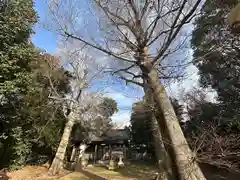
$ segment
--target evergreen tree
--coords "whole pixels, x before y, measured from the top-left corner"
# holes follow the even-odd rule
[[[239,62],[240,58],[240,52],[239,48],[240,42],[236,35],[232,34],[227,22],[227,16],[231,8],[235,6],[238,2],[237,0],[226,0],[222,1],[218,0],[210,1],[212,0],[207,0],[203,6],[201,12],[201,16],[197,19],[195,28],[193,32],[192,42],[192,46],[194,50],[194,57],[198,59],[195,63],[199,70],[200,78],[200,83],[204,88],[210,87],[216,90],[218,96],[220,117],[221,115],[222,123],[233,124],[239,126],[240,94],[240,72],[239,70],[240,66]]]
[[[202,162],[233,170],[239,169],[239,164],[235,162],[235,156],[229,155],[239,153],[235,146],[239,144],[239,130],[240,90],[240,74],[239,70],[240,66],[239,62],[240,58],[240,53],[239,48],[240,42],[238,37],[232,33],[227,20],[227,17],[230,11],[238,2],[238,0],[213,0],[215,1],[206,0],[202,8],[200,17],[196,21],[195,28],[193,32],[192,45],[194,52],[194,56],[197,60],[194,64],[199,68],[200,82],[201,86],[205,88],[209,87],[216,90],[218,103],[210,103],[203,99],[197,99],[197,94],[192,94],[191,97],[192,106],[188,109],[191,121],[187,122],[185,132],[192,147],[193,148],[198,150],[198,157]]]
[[[68,80],[69,78],[64,70],[59,66],[50,66],[50,64],[57,63],[60,61],[53,56],[46,54],[39,53],[29,64],[31,71],[30,75],[31,77],[31,83],[28,87],[29,90],[22,93],[17,93],[10,95],[8,94],[0,106],[1,114],[0,122],[1,124],[1,141],[2,146],[0,155],[1,163],[0,165],[12,169],[18,168],[28,162],[35,163],[36,160],[51,160],[56,150],[58,144],[60,140],[61,134],[65,124],[65,117],[61,106],[56,102],[48,97],[51,92],[53,86],[59,94],[63,94],[67,92],[68,88]],[[45,159],[35,159],[39,156],[45,155]],[[52,84],[48,82],[50,77]]]
[[[153,149],[154,144],[153,139],[154,136],[156,136],[153,131],[152,120],[153,116],[152,111],[149,107],[147,103],[143,101],[138,101],[140,102],[135,103],[132,108],[132,112],[130,121],[131,123],[131,138],[132,142],[135,146],[146,147],[147,150],[151,152]],[[179,120],[182,120],[183,108],[179,103],[177,99],[171,98],[171,101],[174,109],[177,115]]]
[[[37,20],[37,16],[35,11],[33,8],[33,0],[11,0],[8,4],[4,11],[0,11],[0,74],[0,94],[8,95],[11,93],[19,93],[26,92],[29,86],[31,77],[30,76],[30,68],[29,63],[33,58],[34,54],[36,54],[36,51],[32,43],[30,43],[30,37],[33,32],[33,27]]]
[[[11,0],[5,8],[0,10],[0,84],[1,106],[1,142],[3,151],[1,154],[1,164],[7,161],[6,166],[11,165],[18,166],[25,162],[26,157],[30,150],[29,141],[24,139],[24,135],[26,131],[22,125],[25,120],[24,114],[21,114],[18,110],[22,108],[23,97],[21,95],[26,94],[30,90],[31,74],[31,70],[29,62],[33,59],[33,55],[37,53],[34,47],[28,40],[33,32],[33,26],[37,20],[37,16],[35,11],[33,8],[33,1],[29,0]]]

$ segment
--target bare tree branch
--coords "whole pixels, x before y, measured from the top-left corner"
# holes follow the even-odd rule
[[[76,40],[78,40],[90,46],[103,52],[118,59],[128,62],[133,63],[135,63],[135,61],[131,60],[121,57],[114,53],[103,48],[90,43],[81,38],[68,33],[68,32],[65,31],[65,35],[68,37],[70,37]]]
[[[128,79],[122,76],[118,77],[126,82],[126,84],[131,83],[135,84],[139,86],[143,87],[143,83],[138,82],[130,79]]]
[[[176,25],[175,22],[177,22],[178,19],[176,18],[174,22],[174,23],[171,28],[170,33],[168,36],[168,37],[167,41],[159,51],[156,56],[153,60],[153,63],[157,61],[165,52],[169,47],[172,42],[176,37],[183,26],[184,24],[189,23],[194,16],[192,16],[198,7],[200,3],[203,0],[197,0],[195,4],[191,10],[188,14],[183,17],[185,18],[183,18],[178,26],[174,32],[174,30]],[[181,7],[182,7],[180,10],[182,13],[182,8],[184,8],[185,5],[187,0],[184,0],[184,1]],[[179,15],[180,17],[180,14]]]

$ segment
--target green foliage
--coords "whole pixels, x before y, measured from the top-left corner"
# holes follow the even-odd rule
[[[29,129],[25,129],[25,127],[28,123],[26,118],[26,114],[22,113],[24,102],[23,97],[31,88],[31,70],[29,63],[37,52],[33,45],[29,41],[30,35],[33,33],[32,28],[37,19],[36,13],[33,8],[33,2],[30,0],[12,0],[4,10],[0,12],[0,92],[1,100],[0,105],[1,113],[0,122],[1,128],[0,141],[2,148],[0,156],[1,158],[0,162],[1,166],[5,166],[14,169],[24,164],[30,149],[29,139],[25,137],[30,136]]]
[[[131,117],[130,121],[131,123],[131,142],[137,146],[145,146],[150,149],[153,145],[152,132],[151,124],[151,120],[152,116],[151,115],[152,113],[148,111],[147,105],[143,103],[145,102],[143,101],[139,101],[133,105]]]
[[[11,0],[6,10],[0,12],[0,75],[0,94],[3,94],[11,92],[25,92],[30,84],[30,80],[31,78],[29,72],[30,71],[29,64],[35,53],[35,49],[33,45],[28,42],[31,34],[33,33],[32,28],[35,23],[37,18],[36,13],[33,8],[33,2],[30,0]]]
[[[116,101],[110,98],[105,97],[103,100],[104,101],[100,104],[101,114],[108,118],[112,116],[114,113],[118,111],[118,109]]]
[[[111,118],[110,118],[114,113],[118,111],[118,109],[116,101],[110,98],[105,97],[103,100],[103,102],[99,104],[97,108],[99,109],[99,115],[101,116],[96,117],[96,120],[95,118],[92,125],[91,123],[92,128],[91,129],[94,133],[96,136],[100,136],[104,133],[108,131],[112,128]]]
[[[200,84],[204,87],[210,87],[217,91],[218,96],[219,106],[219,116],[224,122],[228,119],[229,124],[238,124],[239,119],[240,101],[240,74],[239,69],[240,67],[239,62],[240,58],[239,43],[239,39],[233,34],[231,32],[228,26],[227,19],[227,15],[232,7],[234,7],[238,2],[237,0],[227,1],[213,1],[207,0],[204,5],[202,9],[202,15],[197,19],[196,24],[195,30],[193,31],[192,44],[194,51],[194,58],[201,58],[194,64],[198,67],[200,76]]]
[[[25,164],[29,157],[35,158],[36,157],[46,158],[40,155],[48,156],[50,160],[57,148],[66,120],[63,114],[62,108],[59,104],[48,97],[52,88],[46,78],[45,74],[42,75],[40,66],[34,66],[34,70],[31,75],[32,79],[31,84],[28,91],[23,94],[9,93],[2,99],[0,107],[1,116],[0,121],[2,129],[0,139],[2,146],[1,161],[0,165],[14,169],[18,168]],[[51,79],[55,82],[54,86],[59,93],[63,92],[67,88],[57,89],[61,86],[58,86],[59,82],[67,80],[60,80],[60,76],[54,77],[54,73],[51,73]],[[43,62],[42,59],[36,59],[40,62]],[[57,67],[55,71],[61,71]],[[39,162],[38,158],[35,160]]]
[[[188,96],[188,104],[189,102],[188,109],[188,113],[190,120],[185,123],[184,131],[187,135],[187,137],[198,136],[202,134],[204,128],[210,124],[214,124],[218,122],[214,121],[218,119],[219,111],[220,108],[218,104],[213,103],[206,101],[206,95],[205,95],[200,91],[194,91],[190,93],[185,96]],[[224,125],[223,123],[222,121],[222,125]]]
[[[97,108],[99,108],[99,112],[101,116],[99,116],[95,119],[91,125],[92,127],[90,128],[93,133],[97,136],[101,136],[104,132],[105,133],[111,129],[113,125],[112,124],[111,116],[116,112],[118,111],[118,109],[116,101],[110,98],[105,97],[103,100],[103,102],[99,104]]]
[[[33,33],[33,27],[37,20],[37,15],[34,9],[32,0],[10,0],[7,7],[0,10],[0,167],[6,167],[12,170],[17,169],[29,162],[37,161],[38,162],[43,162],[47,156],[50,161],[57,148],[66,120],[62,110],[62,106],[56,101],[49,98],[49,95],[56,95],[62,98],[70,89],[69,81],[72,76],[61,67],[59,59],[49,54],[40,52],[30,41],[31,36]]]
[[[46,155],[50,161],[57,148],[66,120],[63,113],[62,108],[58,103],[48,97],[52,90],[53,87],[57,93],[63,96],[63,94],[67,92],[69,88],[69,79],[65,72],[61,67],[57,66],[54,68],[46,66],[46,60],[51,62],[54,56],[45,56],[36,50],[34,51],[39,53],[38,55],[34,55],[28,65],[30,69],[28,73],[31,78],[28,87],[23,91],[12,92],[12,89],[4,92],[1,99],[0,110],[1,115],[0,120],[1,128],[0,141],[1,145],[0,164],[1,167],[7,167],[12,170],[14,170],[29,162],[35,161],[40,162],[46,159]],[[49,78],[51,79],[52,85],[50,84]],[[38,158],[43,158],[42,160]]]
[[[7,140],[8,140],[8,144],[11,144],[12,147],[8,150],[10,150],[9,154],[5,154],[8,159],[9,164],[8,165],[10,170],[15,170],[22,166],[26,161],[27,157],[30,153],[31,149],[29,148],[31,147],[28,141],[28,139],[24,139],[27,137],[24,137],[24,130],[21,128],[23,127],[17,127],[12,129],[9,136]]]
[[[112,122],[111,117],[114,113],[118,111],[118,109],[116,101],[110,98],[107,98],[105,97],[102,102],[97,106],[95,110],[96,110],[98,116],[89,122],[87,123],[82,123],[81,121],[75,124],[72,130],[72,134],[71,135],[73,144],[74,143],[78,143],[89,138],[91,139],[92,135],[95,136],[99,137],[103,134],[109,131],[113,126]]]
[[[154,144],[153,141],[153,134],[151,122],[152,120],[152,112],[147,103],[143,101],[139,101],[133,105],[131,117],[130,121],[131,123],[130,131],[131,133],[131,140],[134,145],[138,147],[144,147],[150,152],[152,152]],[[182,107],[178,102],[177,100],[172,98],[171,101],[175,111],[180,121],[182,119],[181,117],[183,112],[182,111]]]
[[[190,120],[183,125],[184,132],[192,149],[197,150],[200,161],[204,163],[207,163],[232,170],[239,170],[239,163],[235,163],[237,158],[234,154],[238,154],[239,138],[239,130],[240,93],[240,66],[239,62],[240,58],[239,43],[239,38],[232,34],[228,24],[227,17],[231,8],[235,6],[238,2],[238,0],[210,1],[212,0],[206,0],[201,11],[201,16],[196,20],[195,25],[196,25],[192,35],[192,45],[194,52],[194,58],[198,59],[195,64],[199,70],[200,80],[200,85],[205,88],[213,88],[217,93],[217,103],[210,103],[203,98],[197,99],[198,95],[197,93],[191,95],[190,102],[191,105],[188,109]]]

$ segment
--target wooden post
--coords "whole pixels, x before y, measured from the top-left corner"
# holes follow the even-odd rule
[[[105,146],[103,146],[103,154],[102,159],[104,162],[105,158]]]
[[[72,152],[70,160],[71,162],[75,161],[76,157],[76,148],[77,147],[73,146]]]
[[[104,154],[104,146],[101,146],[102,150],[102,155],[101,160],[103,158]]]
[[[109,148],[109,159],[112,160],[112,147],[110,143]]]
[[[97,143],[95,146],[94,161],[94,164],[96,164],[97,156]]]
[[[125,144],[123,144],[123,158],[126,162],[127,159],[126,148]]]

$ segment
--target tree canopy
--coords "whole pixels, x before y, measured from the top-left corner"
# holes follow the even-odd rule
[[[239,47],[239,39],[233,34],[231,32],[226,20],[227,15],[232,7],[234,7],[239,1],[221,1],[221,4],[217,1],[206,1],[202,8],[202,15],[197,19],[196,23],[196,27],[193,33],[192,44],[194,51],[194,57],[200,60],[194,63],[198,67],[200,76],[200,84],[206,88],[210,87],[217,91],[217,98],[220,103],[219,107],[221,107],[220,112],[222,117],[226,122],[227,118],[231,119],[231,123],[235,124],[234,120],[239,120],[239,109],[240,105],[239,103],[240,97],[239,90],[240,86],[239,61],[240,54]]]
[[[116,101],[98,89],[99,81],[114,77],[124,81],[142,89],[145,94],[141,100],[133,104],[130,120],[131,144],[137,147],[142,147],[149,152],[155,152],[160,177],[165,180],[193,180],[205,180],[204,175],[198,163],[210,164],[222,168],[239,171],[240,166],[238,160],[240,142],[239,138],[240,124],[240,44],[239,37],[233,30],[233,25],[227,18],[231,9],[238,4],[239,0],[208,0],[204,1],[172,0],[161,1],[145,0],[94,0],[84,2],[89,6],[88,17],[83,15],[82,1],[64,0],[49,0],[48,7],[50,12],[49,17],[50,27],[55,33],[59,33],[57,37],[57,46],[54,53],[45,52],[32,43],[31,37],[38,19],[33,0],[9,0],[6,6],[0,8],[0,168],[6,167],[11,170],[15,170],[29,163],[42,163],[48,161],[52,164],[48,171],[54,175],[60,171],[73,144],[85,143],[94,136],[100,136],[113,128],[112,116],[118,112],[118,105]],[[184,94],[181,101],[170,96],[166,89],[167,83],[184,76],[184,69],[189,63],[193,63],[199,71],[199,90],[194,89]],[[193,62],[185,61],[186,52],[191,52],[188,46],[189,34],[191,37],[191,47],[193,51]],[[207,99],[206,92],[209,88],[217,93],[215,101]],[[88,27],[81,24],[80,18],[90,22]],[[188,29],[194,19],[194,28],[191,35]],[[189,119],[185,119],[184,113],[188,115]],[[104,63],[110,59],[109,65]],[[99,57],[102,52],[105,56]]]

